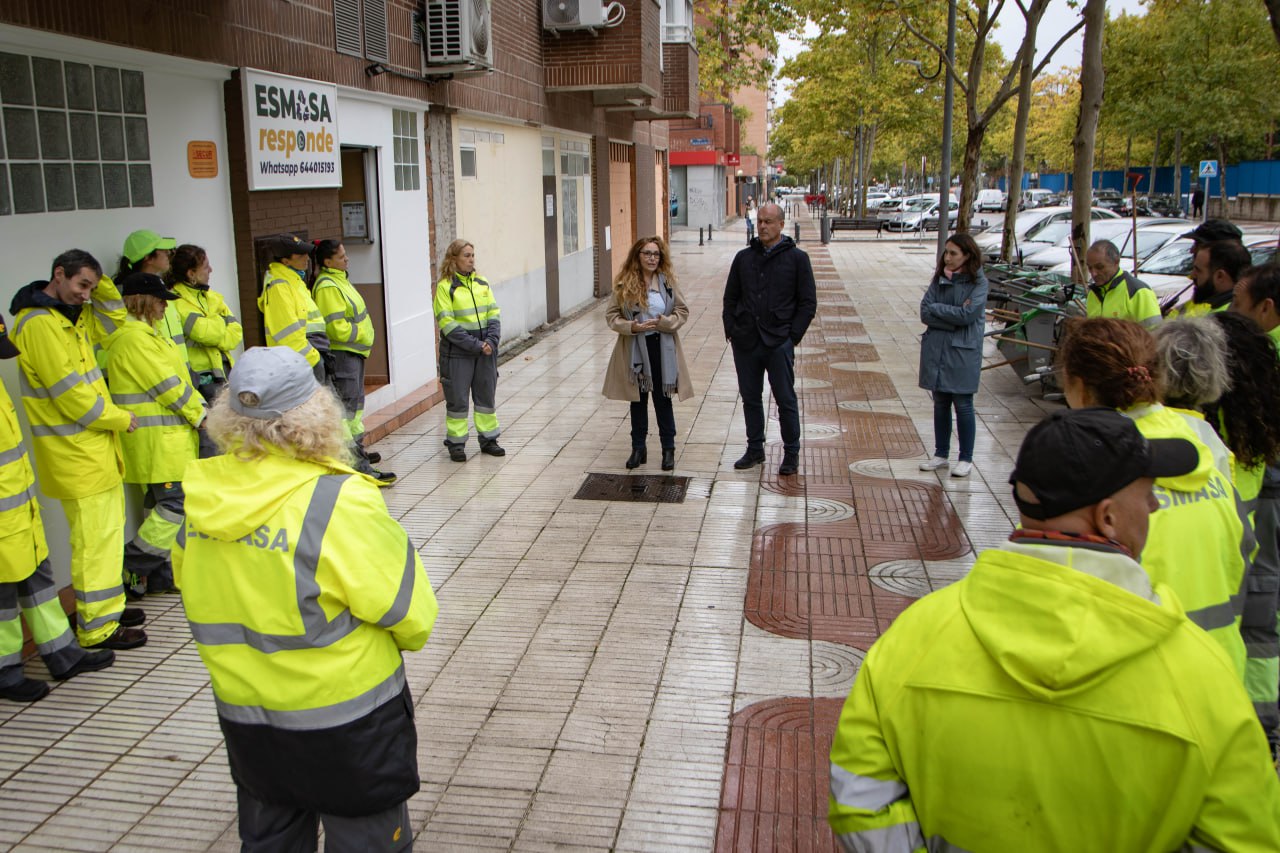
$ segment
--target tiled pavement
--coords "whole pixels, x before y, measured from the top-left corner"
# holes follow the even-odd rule
[[[690,232],[677,233],[672,251],[692,312],[682,338],[697,394],[677,407],[677,474],[693,478],[683,504],[613,503],[572,498],[587,472],[622,473],[630,442],[627,408],[598,394],[613,341],[598,306],[505,364],[498,388],[507,457],[451,463],[441,444],[443,414],[437,407],[377,446],[401,481],[384,496],[416,542],[440,599],[441,615],[425,651],[406,657],[417,709],[422,790],[410,803],[418,850],[754,850],[831,849],[824,822],[826,759],[832,724],[866,647],[911,599],[963,575],[974,553],[1008,535],[1011,511],[1005,480],[1021,436],[1045,409],[1005,366],[984,372],[975,473],[968,481],[919,473],[915,464],[931,446],[931,403],[915,385],[919,298],[931,269],[931,241],[847,240],[820,247],[808,219],[801,223],[819,280],[820,312],[797,362],[805,431],[803,477],[777,478],[778,447],[763,472],[731,469],[745,442],[732,363],[718,320],[724,273],[739,242],[727,231],[703,247]],[[29,707],[0,702],[0,850],[238,850],[232,789],[206,677],[175,598],[147,599],[151,642],[105,671],[55,685],[50,698]],[[30,674],[48,678],[35,660]]]

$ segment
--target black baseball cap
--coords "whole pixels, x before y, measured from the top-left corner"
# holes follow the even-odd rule
[[[1133,420],[1113,409],[1101,407],[1057,411],[1031,428],[1023,441],[1009,483],[1014,485],[1014,499],[1020,511],[1030,518],[1041,520],[1050,519],[1099,502],[1141,478],[1173,477],[1189,473],[1197,467],[1200,458],[1196,446],[1185,438],[1148,439],[1143,436]],[[1016,486],[1020,483],[1035,496],[1035,503],[1020,498]]]
[[[1211,243],[1221,241],[1242,241],[1242,231],[1235,225],[1228,221],[1220,219],[1209,219],[1199,225],[1194,229],[1181,235],[1185,238],[1190,238],[1200,243]]]
[[[121,279],[117,284],[122,296],[135,295],[147,295],[166,300],[174,300],[180,298],[177,294],[169,290],[159,276],[150,273],[134,272]]]
[[[266,242],[269,250],[274,258],[285,258],[300,254],[310,254],[312,248],[311,244],[305,242],[295,235],[287,233],[283,233],[268,238]]]
[[[3,315],[0,315],[0,359],[10,359],[19,355],[19,350],[9,336]]]

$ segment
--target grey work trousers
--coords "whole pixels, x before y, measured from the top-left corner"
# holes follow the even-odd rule
[[[242,853],[312,853],[318,849],[318,824],[325,825],[325,853],[364,853],[368,851],[400,853],[413,850],[412,830],[406,801],[388,810],[370,815],[355,817],[320,814],[288,806],[266,803],[255,798],[241,787],[237,787],[238,818]]]
[[[446,444],[462,446],[466,443],[468,434],[467,419],[469,409],[474,402],[476,430],[482,445],[496,440],[500,433],[495,411],[496,385],[498,376],[496,351],[488,355],[461,354],[451,347],[442,348],[440,363],[441,378],[446,404]]]

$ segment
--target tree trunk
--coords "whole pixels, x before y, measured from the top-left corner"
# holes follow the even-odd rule
[[[1087,0],[1083,11],[1084,27],[1080,77],[1081,95],[1076,130],[1073,140],[1074,160],[1073,176],[1076,189],[1073,195],[1072,212],[1072,242],[1074,249],[1072,261],[1072,277],[1081,286],[1087,285],[1087,275],[1084,266],[1085,255],[1089,244],[1089,229],[1092,199],[1088,189],[1092,183],[1095,138],[1103,96],[1104,72],[1102,61],[1102,42],[1106,0]]]
[[[985,126],[979,123],[969,128],[967,133],[963,160],[961,189],[956,232],[968,232],[971,224],[971,209],[976,197],[976,185],[982,145],[986,130]],[[940,211],[939,227],[943,227],[943,223],[948,221],[945,217],[949,216],[949,211]]]
[[[863,187],[859,217],[865,217],[865,203],[867,180],[867,174],[870,170],[870,165],[873,161],[873,155],[878,125],[874,123],[865,127],[863,142],[863,159],[864,167],[860,179]]]
[[[1264,0],[1266,6],[1268,10],[1272,29],[1278,43],[1280,43],[1280,0]]]
[[[1028,52],[1020,66],[1018,101],[1015,120],[1013,154],[1010,162],[1002,242],[1000,258],[1007,263],[1013,257],[1018,201],[1020,196],[1025,157],[1026,140],[1032,96],[1033,69],[1032,58]]]
[[[1176,206],[1182,210],[1181,192],[1181,148],[1182,132],[1180,128],[1175,131],[1175,137],[1173,157],[1174,160],[1173,165],[1174,172],[1173,179],[1173,188]]]

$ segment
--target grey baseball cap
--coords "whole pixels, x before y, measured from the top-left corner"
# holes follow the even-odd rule
[[[248,417],[266,420],[278,418],[308,401],[320,387],[311,367],[302,355],[286,347],[255,347],[248,350],[234,366],[229,379],[229,404],[235,412]]]

